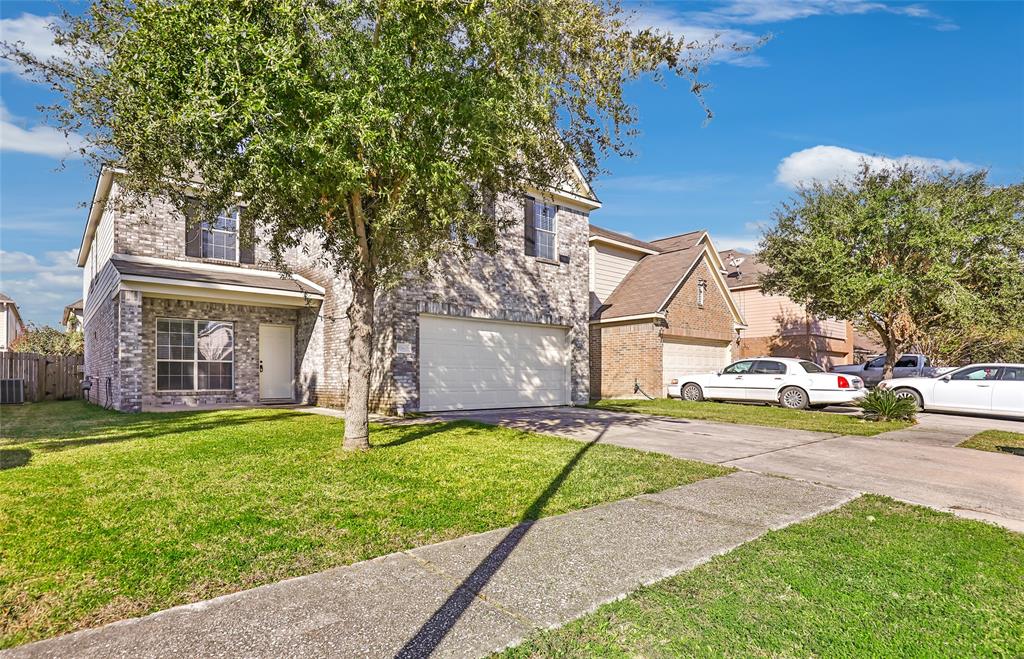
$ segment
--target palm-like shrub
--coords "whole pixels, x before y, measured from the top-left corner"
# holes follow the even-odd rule
[[[898,396],[892,391],[880,389],[875,389],[865,396],[858,404],[864,411],[866,418],[879,421],[900,420],[912,421],[915,417],[917,410],[916,402],[911,398]]]

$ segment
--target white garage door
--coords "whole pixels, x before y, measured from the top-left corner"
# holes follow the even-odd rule
[[[712,372],[720,370],[730,363],[730,342],[671,342],[665,341],[663,345],[663,372],[666,386],[674,378],[690,373]]]
[[[420,316],[420,409],[424,411],[558,405],[568,404],[567,372],[569,351],[566,328],[444,317]]]

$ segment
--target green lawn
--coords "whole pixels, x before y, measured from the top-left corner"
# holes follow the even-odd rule
[[[875,496],[864,496],[833,513],[769,534],[693,570],[645,588],[563,628],[547,632],[506,653],[510,657],[663,657],[694,656],[807,657],[896,656],[933,657],[1024,657],[1024,535]]]
[[[395,551],[516,523],[524,518],[555,514],[728,473],[728,469],[610,446],[594,445],[467,422],[372,428],[373,451],[354,454],[340,452],[342,423],[335,419],[285,410],[236,410],[219,412],[121,415],[76,402],[3,407],[0,434],[0,648]]]
[[[957,445],[961,447],[986,451],[1016,454],[1024,456],[1024,434],[1015,432],[996,430],[986,430],[971,437]]]
[[[848,415],[802,410],[794,410],[771,406],[703,401],[698,402],[662,398],[651,400],[633,400],[603,399],[590,405],[599,409],[721,422],[775,427],[850,435],[872,436],[883,432],[909,427],[912,423],[899,421],[872,422]]]

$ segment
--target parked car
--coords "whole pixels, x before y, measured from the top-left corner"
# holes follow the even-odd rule
[[[681,375],[671,380],[668,387],[669,396],[694,401],[707,399],[749,401],[776,403],[791,409],[803,409],[808,407],[852,403],[866,394],[863,383],[859,376],[826,372],[815,363],[801,359],[765,357],[737,361],[719,372]]]
[[[953,369],[943,369],[932,367],[929,360],[926,356],[919,354],[904,354],[899,357],[894,366],[892,378],[929,377],[936,376]],[[880,354],[860,364],[846,365],[837,365],[831,368],[832,372],[856,375],[861,378],[868,387],[873,387],[882,382],[886,356]]]
[[[880,388],[891,390],[898,395],[914,399],[920,410],[950,411],[1011,416],[1024,418],[1024,364],[973,364],[932,378],[906,378],[886,380],[879,384]]]

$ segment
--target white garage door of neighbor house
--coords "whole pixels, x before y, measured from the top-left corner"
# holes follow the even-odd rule
[[[704,343],[671,342],[665,341],[663,345],[663,371],[666,384],[680,375],[691,373],[714,372],[723,368],[730,363],[730,344],[726,342]]]
[[[566,328],[444,317],[420,316],[420,409],[425,411],[559,405],[568,403],[567,373],[569,353]]]

